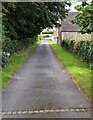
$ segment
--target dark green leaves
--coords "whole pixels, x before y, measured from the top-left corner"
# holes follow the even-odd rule
[[[3,14],[4,12],[5,16],[3,16],[3,23],[8,32],[7,33],[8,37],[10,37],[12,39],[22,40],[28,38],[32,38],[41,32],[44,28],[48,27],[52,27],[54,25],[58,25],[57,22],[59,19],[63,19],[67,14],[68,11],[65,8],[66,5],[69,5],[69,3],[65,2],[4,2],[3,4],[2,2],[3,8]]]
[[[93,8],[92,10],[93,6],[93,2],[92,2],[89,4],[85,2],[82,2],[82,5],[79,5],[74,8],[79,11],[79,13],[76,17],[73,23],[75,23],[81,27],[81,30],[80,30],[82,34],[89,33],[89,35],[92,31],[93,33]]]

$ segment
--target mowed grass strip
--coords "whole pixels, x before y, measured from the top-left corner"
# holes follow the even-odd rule
[[[26,58],[30,58],[29,57],[36,47],[39,45],[40,41],[39,41],[33,45],[29,47],[28,48],[28,49],[21,52],[17,54],[15,54],[12,56],[11,57],[8,64],[7,64],[5,68],[3,68],[1,72],[2,74],[2,79],[0,81],[0,89],[4,89],[6,87],[10,80],[19,68],[21,68],[23,63],[28,59]]]
[[[82,61],[81,60],[80,58],[76,58],[78,57],[73,54],[67,51],[63,48],[60,46],[56,44],[56,42],[49,41],[50,45],[52,48],[54,52],[57,56],[58,58],[67,70],[75,80],[80,87],[89,98],[91,98],[91,71],[89,67]]]

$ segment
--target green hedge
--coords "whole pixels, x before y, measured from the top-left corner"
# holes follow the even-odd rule
[[[63,40],[61,44],[64,48],[71,52],[73,52],[78,56],[82,58],[87,64],[88,62],[89,67],[90,65],[92,69],[93,67],[93,41],[80,41],[77,43],[76,44],[74,40]]]
[[[22,49],[26,48],[31,45],[32,45],[38,40],[36,35],[32,40],[32,38],[28,38],[22,41],[16,40],[12,40],[9,38],[7,38],[5,37],[2,43],[2,52],[0,52],[0,58],[2,58],[1,66],[4,67],[9,61],[10,56],[15,53],[17,53],[17,52],[22,50]]]
[[[5,65],[9,62],[10,54],[6,52],[0,52],[0,60],[2,58],[1,62],[1,66],[4,67],[5,67]]]
[[[20,42],[16,40],[12,40],[9,38],[8,38],[4,40],[2,44],[2,51],[5,52],[10,53],[10,55],[11,55],[16,52],[21,50],[22,48],[21,43]]]
[[[93,41],[81,41],[79,42],[78,42],[76,47],[75,50],[76,54],[82,58],[89,64],[93,64]]]
[[[2,67],[6,67],[5,66],[9,61],[10,56],[15,53],[21,50],[22,48],[22,46],[20,42],[16,40],[11,40],[10,38],[6,38],[2,43],[2,52],[0,52],[0,58],[2,58],[1,65]]]
[[[73,40],[69,41],[71,40],[63,40],[61,44],[63,47],[70,51],[74,51],[74,49],[75,41]]]

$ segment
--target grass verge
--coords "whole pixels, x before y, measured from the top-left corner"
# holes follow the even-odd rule
[[[0,71],[2,74],[2,80],[0,80],[0,89],[4,89],[6,87],[10,80],[19,68],[21,68],[22,65],[27,59],[38,45],[39,45],[40,41],[37,42],[33,45],[29,47],[28,48],[28,49],[17,54],[15,54],[12,56],[11,57],[8,64],[7,64],[5,68],[2,69],[2,71]]]
[[[91,99],[91,71],[89,67],[78,58],[73,54],[67,51],[63,48],[62,47],[57,45],[55,42],[49,41],[50,45],[52,48],[54,52],[57,56],[60,61],[71,75],[75,80],[80,87],[89,98]]]

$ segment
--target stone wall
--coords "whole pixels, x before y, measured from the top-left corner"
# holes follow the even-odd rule
[[[53,37],[53,41],[57,42],[58,38],[58,28],[55,28],[54,30]]]
[[[91,40],[91,34],[81,34],[78,32],[62,32],[62,39],[66,39],[78,41],[83,40]]]

